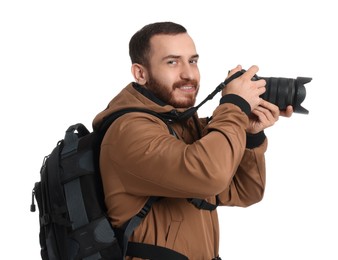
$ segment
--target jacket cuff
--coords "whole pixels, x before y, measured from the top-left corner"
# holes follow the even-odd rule
[[[248,134],[247,132],[246,147],[246,148],[251,149],[255,148],[259,146],[265,141],[266,137],[264,131],[262,131],[256,134]]]
[[[242,111],[248,115],[251,113],[251,108],[249,104],[246,100],[239,96],[234,94],[226,94],[228,95],[224,95],[221,99],[219,104],[230,103],[237,105]]]

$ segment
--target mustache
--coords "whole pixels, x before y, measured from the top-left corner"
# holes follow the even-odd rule
[[[183,86],[190,85],[188,86],[192,86],[196,89],[198,85],[198,84],[197,80],[180,80],[182,81],[178,81],[173,84],[173,89],[179,88]]]

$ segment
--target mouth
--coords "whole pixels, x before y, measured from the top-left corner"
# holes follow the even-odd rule
[[[178,89],[185,92],[194,92],[196,88],[194,87],[196,86],[187,85],[183,85],[185,86],[180,86]]]

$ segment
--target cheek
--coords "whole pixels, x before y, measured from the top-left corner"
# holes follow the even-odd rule
[[[159,78],[164,84],[168,86],[172,86],[174,82],[175,82],[179,79],[177,79],[177,74],[172,71],[168,70],[163,72],[162,72],[160,77]]]
[[[170,82],[174,81],[175,77],[173,72],[167,69],[162,66],[156,66],[156,68],[153,68],[151,72],[151,76],[156,79],[156,80],[162,84],[166,85],[170,85]]]
[[[165,87],[166,90],[170,92],[173,91],[174,85],[176,81],[177,83],[177,79],[176,77],[172,77],[169,75],[163,75],[163,77],[158,78],[159,82],[164,87]]]

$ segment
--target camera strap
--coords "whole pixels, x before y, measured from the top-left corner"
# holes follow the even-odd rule
[[[208,101],[212,99],[218,92],[222,91],[225,86],[233,80],[237,78],[242,75],[245,71],[238,71],[223,82],[218,85],[215,90],[206,97],[201,103],[194,107],[192,107],[181,113],[176,110],[173,110],[168,113],[160,114],[165,118],[171,120],[185,121],[186,120],[194,115],[200,107]]]

